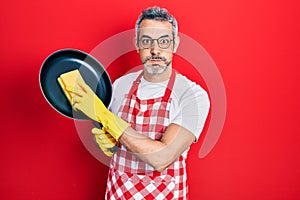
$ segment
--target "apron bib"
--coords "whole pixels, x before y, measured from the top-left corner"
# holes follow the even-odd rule
[[[187,185],[186,166],[185,159],[181,156],[172,164],[162,172],[155,171],[152,166],[142,161],[131,153],[130,154],[122,144],[111,160],[106,191],[105,199],[110,200],[140,200],[144,199],[149,200],[161,200],[165,199],[169,200],[174,199],[187,199],[187,195],[188,189]],[[171,95],[175,80],[176,75],[173,69],[173,71],[163,97],[156,98],[152,99],[142,100],[137,97],[137,91],[143,72],[140,74],[134,82],[121,107],[118,114],[122,119],[130,123],[135,130],[143,135],[155,140],[160,140],[169,124],[169,118]]]

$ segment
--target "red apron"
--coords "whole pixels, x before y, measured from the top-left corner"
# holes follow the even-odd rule
[[[155,171],[152,166],[142,161],[131,153],[127,151],[125,147],[121,145],[119,150],[115,153],[111,162],[108,177],[105,199],[110,200],[116,199],[119,200],[140,200],[144,199],[148,200],[173,199],[187,199],[187,192],[188,192],[185,160],[181,155],[175,162],[162,172]],[[133,83],[131,90],[127,95],[119,111],[118,115],[123,119],[129,122],[136,131],[152,139],[160,140],[165,130],[169,124],[169,116],[171,101],[170,97],[175,80],[176,75],[174,71],[173,71],[164,95],[165,96],[157,98],[144,100],[140,100],[137,96],[137,90],[143,73],[141,73]]]

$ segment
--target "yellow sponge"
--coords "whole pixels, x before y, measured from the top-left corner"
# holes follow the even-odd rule
[[[73,70],[60,75],[57,79],[66,96],[71,103],[72,101],[72,97],[66,89],[68,87],[74,87],[77,81],[78,82],[84,83],[83,79],[79,71],[80,70]]]

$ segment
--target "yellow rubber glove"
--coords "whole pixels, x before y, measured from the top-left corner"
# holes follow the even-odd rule
[[[131,125],[107,109],[103,103],[87,84],[80,77],[80,81],[76,81],[75,84],[67,84],[67,86],[62,88],[67,93],[71,95],[71,100],[69,100],[71,104],[75,110],[79,110],[87,116],[92,119],[102,124],[106,131],[110,133],[117,141],[125,130],[127,128]],[[60,77],[64,80],[69,80],[63,76]]]
[[[104,127],[101,129],[97,128],[93,128],[92,131],[92,132],[95,136],[95,139],[97,143],[100,148],[104,153],[105,154],[110,157],[114,154],[113,153],[117,147],[117,142],[108,132],[107,134]]]

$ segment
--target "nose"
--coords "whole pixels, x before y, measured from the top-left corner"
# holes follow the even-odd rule
[[[151,43],[150,53],[153,55],[159,54],[160,53],[160,49],[157,43],[157,41],[153,41],[152,45]]]

